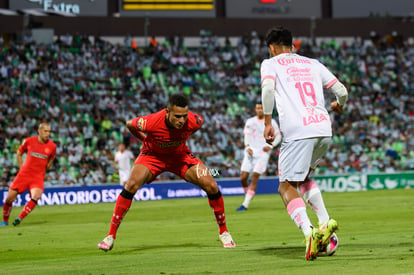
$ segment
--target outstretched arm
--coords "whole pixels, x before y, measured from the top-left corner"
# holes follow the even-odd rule
[[[127,120],[126,126],[131,133],[133,135],[141,141],[145,141],[144,140],[146,137],[145,133],[144,133],[140,131],[135,127],[132,125],[132,121],[134,120],[129,120],[128,122]]]

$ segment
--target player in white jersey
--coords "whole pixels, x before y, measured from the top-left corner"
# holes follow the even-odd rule
[[[115,165],[119,165],[118,166],[120,181],[120,185],[123,186],[125,185],[129,178],[129,176],[131,168],[131,160],[134,160],[135,158],[131,151],[125,148],[125,144],[121,143],[120,143],[118,147],[118,150],[115,155]]]
[[[274,141],[270,144],[267,143],[263,136],[264,130],[264,115],[262,105],[261,103],[257,103],[255,107],[256,116],[250,118],[246,121],[244,129],[244,143],[245,147],[244,156],[241,167],[241,174],[240,178],[242,186],[245,191],[245,197],[241,206],[236,209],[238,211],[245,211],[248,209],[249,205],[255,194],[260,176],[266,171],[271,151],[275,147],[280,143],[281,137],[278,126],[275,120],[272,119],[272,124],[276,132]],[[251,181],[250,186],[248,180],[251,173]]]
[[[265,125],[264,136],[268,143],[273,142],[276,132],[271,123],[272,113],[275,101],[278,114],[282,139],[279,158],[279,192],[290,216],[297,227],[301,229],[306,239],[306,260],[314,260],[324,245],[328,243],[331,236],[338,227],[338,223],[329,217],[319,188],[309,177],[310,172],[315,168],[330,146],[332,133],[330,117],[325,107],[324,88],[335,94],[337,100],[330,104],[332,111],[341,114],[348,97],[348,91],[327,68],[316,60],[293,53],[291,32],[283,27],[277,27],[269,31],[266,38],[270,58],[263,61],[261,65],[262,97],[263,108],[265,116]],[[318,217],[319,227],[313,227],[306,212],[306,207],[304,200],[310,205]],[[298,187],[304,199],[299,196]]]

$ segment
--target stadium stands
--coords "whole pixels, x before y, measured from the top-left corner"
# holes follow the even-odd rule
[[[58,39],[53,45],[37,45],[29,41],[24,43],[12,42],[7,45],[1,45],[3,50],[0,54],[0,171],[2,185],[6,188],[17,171],[16,151],[24,136],[35,135],[38,121],[46,120],[51,123],[53,134],[51,138],[57,143],[57,156],[53,171],[47,173],[47,185],[91,185],[106,182],[117,182],[116,171],[112,165],[117,143],[123,142],[130,146],[136,156],[141,144],[127,132],[124,121],[133,117],[157,111],[165,106],[168,95],[182,91],[191,98],[191,110],[204,116],[205,126],[189,140],[189,148],[211,168],[219,169],[221,178],[238,176],[243,152],[242,130],[245,120],[253,114],[253,107],[260,98],[260,62],[268,54],[261,38],[254,32],[246,37],[241,37],[236,46],[226,45],[220,46],[215,36],[204,37],[199,48],[186,47],[181,39],[166,40],[148,48],[131,47],[131,44],[116,45],[100,40],[92,42],[84,37]],[[350,99],[344,116],[331,115],[334,122],[334,144],[316,173],[323,174],[366,172],[388,172],[414,169],[414,83],[414,46],[401,41],[397,43],[386,37],[375,42],[355,40],[338,44],[331,40],[314,47],[302,40],[300,53],[316,58],[329,67],[347,86],[350,93]],[[275,175],[277,170],[277,154],[276,149],[269,164],[268,175]],[[165,174],[159,179],[174,179],[174,175]]]

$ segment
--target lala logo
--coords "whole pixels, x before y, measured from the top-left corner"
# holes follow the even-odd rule
[[[303,122],[304,126],[306,126],[313,123],[319,123],[323,121],[328,120],[326,116],[323,114],[315,114],[314,109],[312,108],[306,108],[307,111],[309,115],[303,117]]]
[[[276,3],[277,0],[260,0],[261,3],[266,3],[264,4],[272,3]]]

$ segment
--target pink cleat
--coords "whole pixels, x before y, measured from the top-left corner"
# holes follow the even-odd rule
[[[111,250],[113,247],[114,243],[114,239],[112,235],[108,235],[99,243],[98,244],[98,249],[102,250],[106,252]]]
[[[224,248],[232,248],[236,247],[236,245],[232,238],[232,237],[229,232],[226,231],[219,235],[219,238],[222,243]]]

